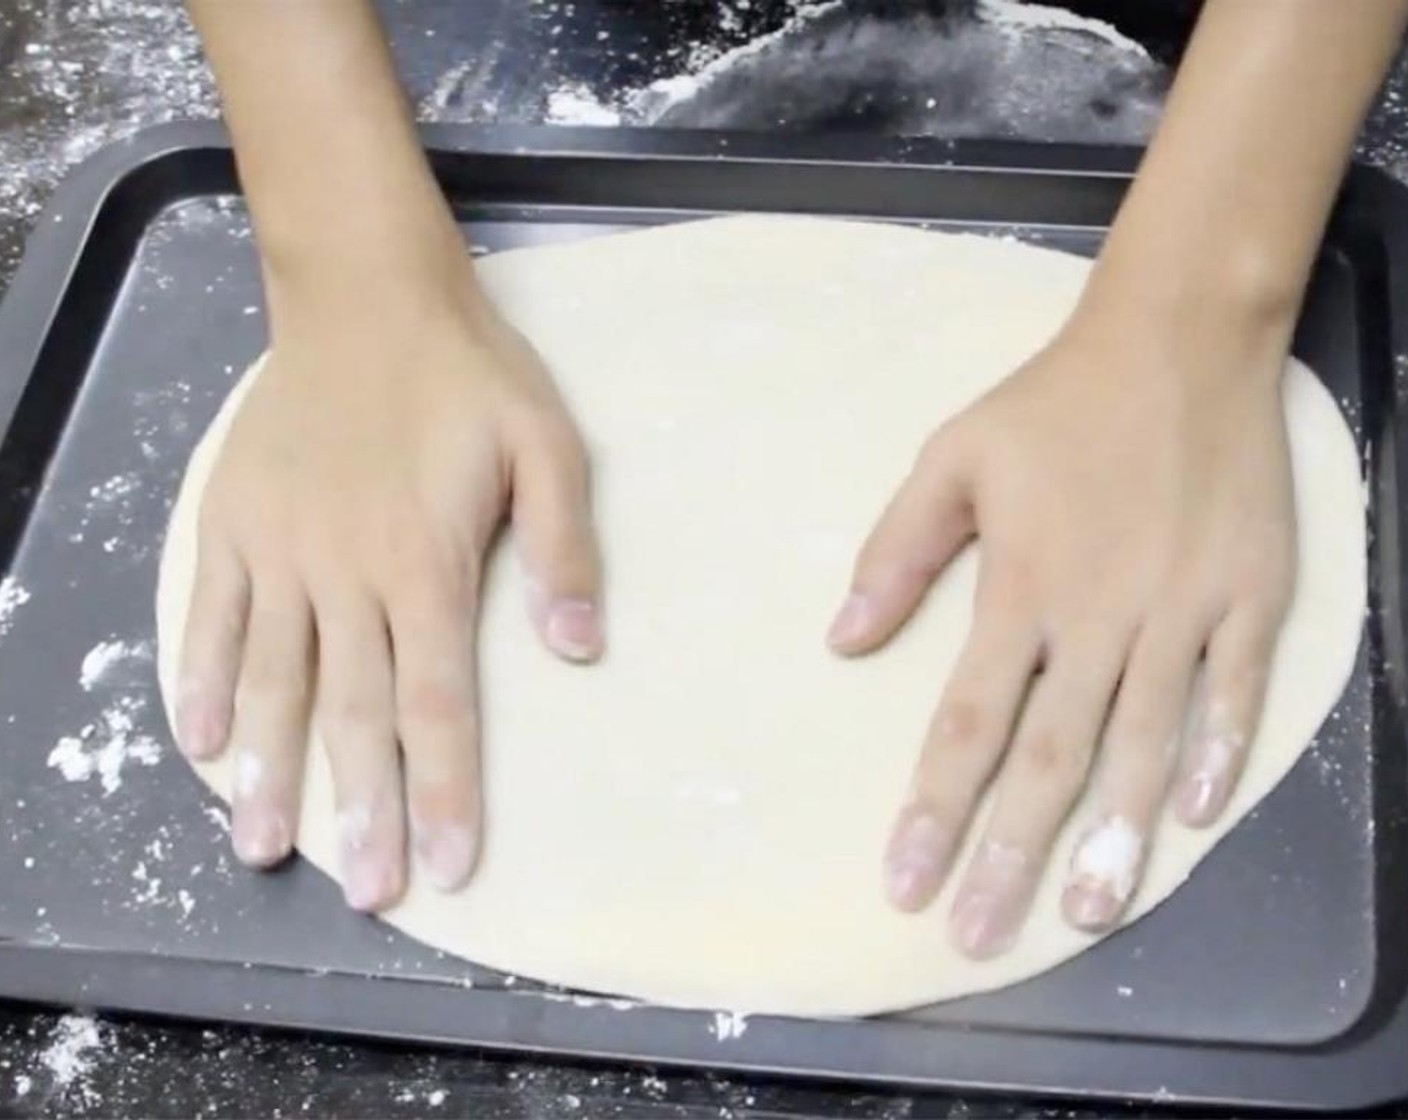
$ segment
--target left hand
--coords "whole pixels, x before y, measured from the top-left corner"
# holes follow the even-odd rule
[[[984,788],[994,782],[995,807],[955,896],[950,933],[961,950],[974,957],[996,956],[1011,944],[1022,926],[1053,844],[1103,744],[1086,836],[1077,848],[1063,897],[1064,917],[1079,928],[1096,932],[1116,925],[1138,884],[1170,780],[1177,768],[1175,811],[1191,827],[1210,825],[1225,806],[1255,735],[1271,657],[1294,584],[1295,534],[1292,483],[1280,386],[1288,329],[1217,321],[1152,329],[1125,315],[1079,314],[1059,336],[1014,375],[934,434],[860,553],[851,595],[833,626],[830,641],[840,653],[861,654],[881,646],[905,623],[949,560],[975,535],[982,541],[982,562],[971,630],[933,720],[886,856],[886,893],[903,910],[923,909],[941,889]],[[1206,661],[1206,694],[1187,745],[1179,743],[1199,661]]]

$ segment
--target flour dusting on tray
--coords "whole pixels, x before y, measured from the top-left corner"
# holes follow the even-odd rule
[[[153,654],[151,643],[108,638],[96,643],[82,659],[78,681],[85,694],[102,693],[105,703],[98,715],[71,734],[62,736],[51,748],[46,762],[67,782],[86,782],[97,778],[105,796],[120,789],[125,769],[131,765],[154,766],[163,753],[157,740],[141,728],[149,705],[145,690],[129,690],[122,687],[131,669],[150,665]]]

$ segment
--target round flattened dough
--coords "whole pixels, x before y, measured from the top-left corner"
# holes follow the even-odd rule
[[[1016,243],[864,223],[762,217],[711,220],[498,255],[479,263],[484,285],[547,359],[589,440],[596,470],[598,520],[607,560],[610,656],[596,668],[565,667],[539,648],[524,615],[521,577],[510,549],[499,552],[488,580],[481,647],[488,835],[479,874],[465,891],[446,897],[418,879],[386,920],[422,941],[489,966],[570,986],[678,1005],[804,1015],[875,1014],[1007,985],[1048,969],[1092,944],[1060,921],[1057,898],[1080,813],[1061,837],[1030,922],[1012,952],[973,964],[947,947],[948,892],[921,916],[901,916],[882,901],[879,858],[937,694],[967,630],[976,559],[972,550],[954,565],[906,633],[881,655],[851,663],[829,655],[822,636],[847,582],[854,551],[931,429],[1003,378],[1051,336],[1073,305],[1089,267],[1085,259]],[[1365,530],[1356,444],[1329,394],[1305,367],[1292,363],[1285,384],[1300,529],[1299,584],[1273,669],[1265,719],[1248,770],[1219,829],[1192,833],[1166,818],[1131,918],[1157,905],[1298,759],[1343,689],[1357,649],[1366,594]],[[195,562],[197,510],[208,472],[242,395],[236,389],[194,455],[172,516],[158,593],[161,682],[169,703]],[[336,875],[336,839],[328,765],[316,744],[311,752],[298,848],[318,866]],[[197,767],[201,778],[228,800],[233,769],[228,758]]]

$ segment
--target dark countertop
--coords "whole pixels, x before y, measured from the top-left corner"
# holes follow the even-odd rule
[[[788,0],[634,4],[621,0],[476,0],[384,0],[382,5],[405,82],[426,119],[485,120],[851,130],[1136,142],[1150,130],[1192,3],[1167,3],[1157,18],[1105,0],[1086,0],[1081,9],[1113,19],[1148,48],[1147,56],[1124,46],[1056,30],[1020,33],[974,21],[965,1],[839,3],[801,20]],[[671,1117],[1018,1117],[1111,1115],[1112,1109],[1023,1100],[886,1093],[618,1067],[581,1065],[216,1027],[54,1013],[0,1004],[0,1115],[276,1116]],[[0,291],[12,274],[34,216],[66,169],[110,140],[157,121],[216,115],[214,92],[176,0],[9,0],[0,16]],[[1365,134],[1360,156],[1408,178],[1401,61]],[[715,62],[716,56],[782,29],[776,44]],[[991,80],[1001,53],[1002,89]],[[683,74],[672,86],[650,84]]]

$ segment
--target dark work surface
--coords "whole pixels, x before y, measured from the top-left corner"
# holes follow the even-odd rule
[[[803,27],[786,49],[760,53],[745,82],[722,79],[695,96],[654,108],[620,98],[662,77],[698,68],[699,45],[736,45],[783,25],[790,15],[788,3],[551,3],[410,0],[382,4],[407,84],[427,118],[528,120],[561,116],[598,103],[620,107],[624,118],[668,125],[731,123],[760,127],[865,129],[1077,139],[1138,139],[1149,127],[1163,80],[1160,66],[1111,51],[1108,70],[1072,71],[1063,93],[1034,121],[1030,102],[1003,101],[983,71],[991,42],[943,4],[870,3]],[[1006,1099],[900,1095],[635,1069],[581,1066],[221,1028],[60,1015],[0,1007],[0,1115],[228,1115],[556,1117],[1002,1117],[1111,1115],[1111,1108]],[[175,0],[9,0],[0,6],[0,284],[10,275],[27,228],[50,185],[73,160],[135,126],[173,117],[212,115],[215,102]],[[1366,155],[1395,169],[1400,160],[1398,89],[1401,66],[1370,129]],[[1145,18],[1125,31],[1146,41],[1157,60],[1176,55],[1177,29]],[[807,50],[826,60],[839,42],[855,65],[802,81],[793,60]],[[1062,56],[1060,38],[1031,37],[1028,74]],[[912,65],[895,67],[889,44],[929,33],[903,52]],[[1112,4],[1090,4],[1110,19]]]

